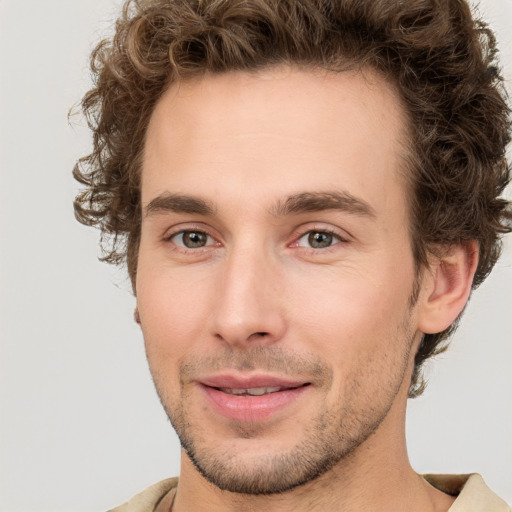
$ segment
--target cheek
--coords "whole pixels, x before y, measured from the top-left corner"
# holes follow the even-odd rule
[[[350,408],[370,409],[384,403],[393,395],[401,381],[408,360],[413,322],[408,305],[409,294],[404,291],[398,298],[396,294],[385,293],[380,289],[372,286],[364,287],[360,282],[358,286],[350,286],[345,282],[346,286],[330,288],[330,300],[319,300],[317,295],[309,298],[303,316],[303,322],[300,328],[307,348],[321,357],[333,371],[333,381],[327,396],[328,409],[334,410],[341,403]]]
[[[346,275],[326,281],[320,287],[318,282],[304,283],[300,291],[292,295],[298,298],[290,308],[292,314],[298,321],[304,333],[312,333],[323,347],[338,348],[342,346],[349,346],[355,343],[360,344],[366,340],[371,341],[378,335],[385,336],[386,332],[394,330],[403,318],[407,308],[409,293],[405,286],[403,291],[395,287],[386,286],[383,282]]]
[[[291,309],[296,322],[295,330],[296,338],[304,341],[305,347],[321,357],[333,370],[333,400],[337,401],[340,393],[345,396],[353,391],[354,387],[368,390],[368,395],[378,394],[383,374],[395,374],[403,365],[404,358],[407,354],[410,335],[405,328],[410,320],[409,298],[412,287],[412,277],[405,274],[403,280],[391,272],[387,272],[381,267],[379,277],[359,272],[347,272],[309,283],[303,283],[302,290]]]
[[[139,311],[146,349],[150,365],[164,366],[170,363],[176,363],[184,355],[187,350],[204,337],[205,321],[208,314],[209,304],[208,294],[203,282],[186,278],[179,274],[156,268],[147,269],[141,267],[138,274],[137,297],[137,306]]]

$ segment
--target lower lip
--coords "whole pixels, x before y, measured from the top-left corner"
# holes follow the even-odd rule
[[[311,386],[303,386],[258,396],[240,395],[232,395],[212,387],[201,385],[208,401],[217,413],[229,419],[244,422],[255,422],[264,421],[293,403]]]

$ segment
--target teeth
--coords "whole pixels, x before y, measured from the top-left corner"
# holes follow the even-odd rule
[[[238,389],[228,388],[219,388],[224,392],[230,394],[237,395],[241,395],[260,396],[266,394],[273,393],[279,391],[284,388],[278,387],[263,387],[259,388]]]

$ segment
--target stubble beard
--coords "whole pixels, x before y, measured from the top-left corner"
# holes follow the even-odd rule
[[[381,394],[378,401],[374,401],[372,396],[361,396],[361,391],[364,387],[364,379],[369,377],[363,370],[351,381],[343,402],[330,410],[326,408],[304,427],[299,441],[287,450],[279,453],[264,453],[255,457],[247,457],[243,454],[216,447],[213,439],[208,440],[208,433],[200,423],[191,420],[186,405],[190,400],[183,388],[179,401],[172,404],[159,382],[158,375],[153,375],[158,394],[166,412],[179,438],[186,455],[205,479],[220,489],[245,495],[269,495],[289,491],[312,481],[328,472],[343,460],[347,461],[366,440],[375,433],[391,408],[406,375],[413,334],[402,324],[401,342],[407,344],[401,359],[392,365],[393,374],[386,383],[387,387]],[[216,365],[223,368],[249,369],[253,367],[270,370],[290,366],[294,368],[307,367],[327,386],[332,379],[332,371],[318,361],[290,363],[290,356],[284,354],[277,348],[266,348],[260,351],[257,347],[242,354],[230,354],[230,361],[225,357],[200,361],[196,366],[211,368]],[[233,422],[233,438],[256,439],[265,431],[263,427]],[[181,382],[188,368],[182,367]]]
[[[269,495],[287,492],[314,480],[328,472],[343,459],[345,459],[375,431],[386,415],[387,411],[372,422],[359,423],[357,435],[347,434],[354,429],[348,426],[345,421],[340,421],[339,415],[331,412],[325,412],[308,428],[304,429],[302,440],[284,453],[264,454],[256,458],[242,459],[241,454],[221,452],[212,448],[206,444],[200,445],[186,422],[182,422],[179,414],[171,420],[187,456],[202,476],[219,489],[239,494],[254,495]],[[243,427],[238,430],[240,437],[251,438]],[[338,422],[338,428],[331,427]]]

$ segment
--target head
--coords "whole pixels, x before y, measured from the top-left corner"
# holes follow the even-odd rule
[[[94,51],[91,63],[96,86],[83,98],[83,107],[94,133],[94,152],[80,160],[73,173],[85,187],[74,203],[79,221],[102,229],[106,261],[114,263],[126,262],[135,293],[142,220],[141,175],[147,130],[158,101],[175,85],[190,83],[203,76],[239,72],[254,73],[286,66],[340,73],[369,71],[391,85],[405,114],[403,122],[406,127],[404,158],[400,171],[407,185],[408,227],[417,281],[428,267],[429,258],[449,251],[454,246],[472,243],[478,247],[478,262],[472,285],[476,287],[487,277],[500,253],[500,236],[510,230],[510,205],[500,196],[510,177],[504,150],[509,140],[508,110],[497,66],[494,36],[483,22],[473,20],[468,6],[463,0],[411,0],[407,2],[369,1],[208,0],[145,0],[127,2],[112,40],[102,42]],[[438,352],[457,322],[439,332],[425,334],[417,351],[411,387],[411,397],[421,389],[420,368],[424,361]]]

